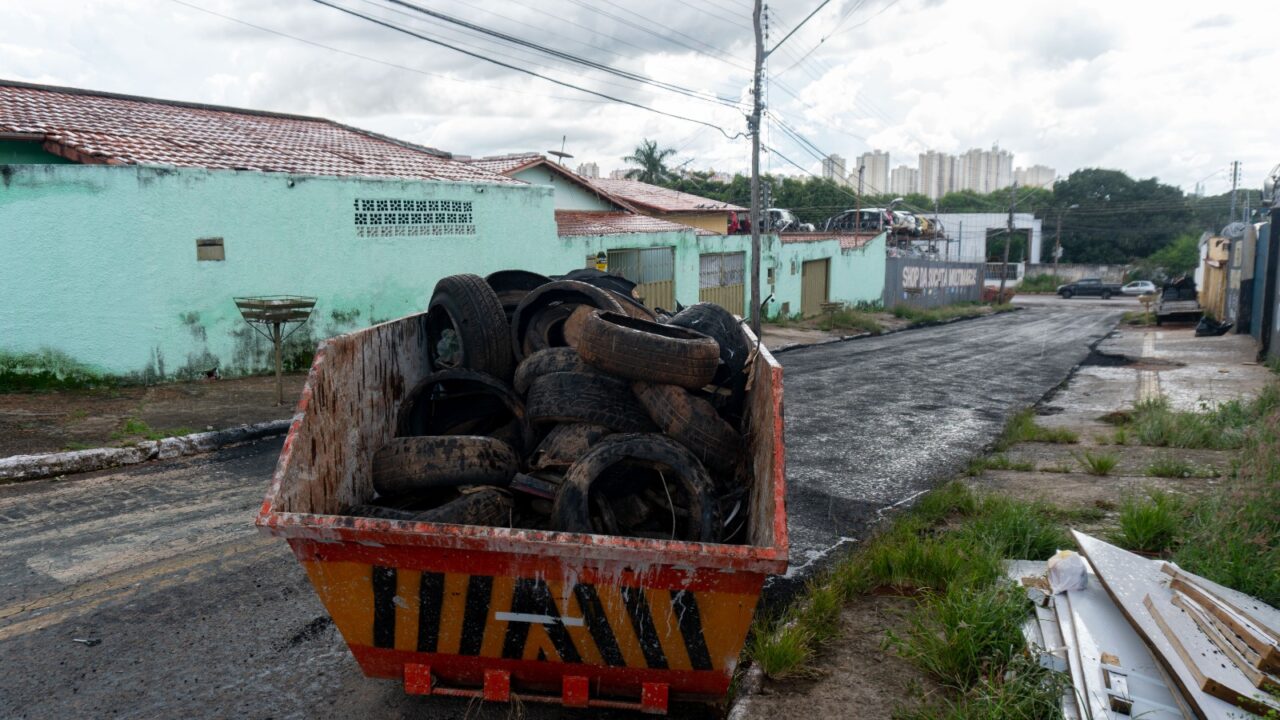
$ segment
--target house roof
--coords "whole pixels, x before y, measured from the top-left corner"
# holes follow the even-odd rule
[[[491,172],[506,175],[547,160],[542,154],[533,152],[474,158],[458,158],[463,161]]]
[[[559,236],[614,235],[635,233],[686,232],[694,229],[689,226],[657,218],[624,211],[591,211],[557,210],[555,216]]]
[[[838,239],[841,249],[858,249],[867,245],[878,236],[874,233],[860,233],[856,234],[844,233],[816,232],[818,233],[784,233],[780,235],[780,241],[784,244],[818,242],[829,240]]]
[[[453,160],[448,153],[378,135],[323,119],[0,80],[0,139],[25,139],[42,141],[46,150],[77,162],[93,164],[148,165],[252,170],[320,175],[389,177],[512,184],[516,181],[483,168]]]
[[[634,180],[619,180],[600,178],[586,179],[591,185],[604,192],[621,198],[635,205],[663,213],[691,213],[725,211],[745,211],[746,208],[691,194],[665,188]]]

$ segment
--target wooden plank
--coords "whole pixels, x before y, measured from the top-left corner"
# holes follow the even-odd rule
[[[1200,630],[1241,672],[1255,687],[1274,694],[1280,691],[1280,681],[1255,667],[1249,661],[1210,618],[1209,614],[1204,608],[1184,594],[1175,592],[1172,598],[1172,604],[1185,612],[1193,621]]]
[[[1153,656],[1164,666],[1194,711],[1201,717],[1211,720],[1223,720],[1239,716],[1239,707],[1255,712],[1270,708],[1249,681],[1199,630],[1185,614],[1171,604],[1172,593],[1157,561],[1151,561],[1074,530],[1073,537],[1091,564],[1101,584],[1131,625],[1152,651]]]
[[[1280,633],[1256,617],[1275,610],[1255,598],[1228,589],[1212,583],[1206,579],[1193,576],[1165,562],[1160,569],[1172,578],[1171,587],[1187,594],[1226,624],[1258,654],[1260,659],[1257,667],[1272,672],[1280,672]],[[1231,600],[1226,599],[1228,595],[1235,595]]]

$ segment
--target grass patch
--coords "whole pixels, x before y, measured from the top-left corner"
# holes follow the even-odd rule
[[[841,330],[857,330],[876,335],[883,333],[883,328],[872,314],[849,307],[845,307],[835,312],[825,315],[818,321],[818,327],[824,331]]]
[[[1161,552],[1173,546],[1179,528],[1183,521],[1183,501],[1177,496],[1157,490],[1149,490],[1142,496],[1127,496],[1121,504],[1119,519],[1119,530],[1115,537],[1116,542],[1127,549],[1151,553]]]
[[[970,476],[979,476],[983,471],[992,469],[999,470],[1008,470],[1028,472],[1032,472],[1036,469],[1034,463],[1027,461],[1013,461],[1004,452],[989,456],[974,458],[969,463],[966,469],[966,474]]]
[[[1252,595],[1273,606],[1280,605],[1280,535],[1280,410],[1272,409],[1266,418],[1254,424],[1254,431],[1246,436],[1239,466],[1232,479],[1201,498],[1190,508],[1181,527],[1181,540],[1174,555],[1175,561],[1189,571],[1203,575],[1217,582]]]
[[[1209,478],[1216,477],[1222,474],[1211,468],[1200,468],[1182,459],[1172,455],[1160,455],[1147,466],[1146,472],[1147,476],[1178,479],[1184,478],[1201,477]]]
[[[1002,452],[1019,443],[1028,442],[1037,442],[1059,444],[1074,444],[1079,442],[1078,434],[1064,428],[1048,428],[1038,424],[1035,420],[1035,415],[1033,409],[1024,409],[1010,417],[1006,424],[1002,434],[996,443],[995,448],[998,452]]]
[[[165,430],[153,429],[147,422],[135,417],[130,417],[125,420],[121,428],[111,434],[111,440],[122,441],[134,438],[141,438],[147,440],[158,440],[171,437],[190,434],[195,432],[193,429],[182,427]]]
[[[992,667],[1006,665],[1026,647],[1021,628],[1026,619],[1030,604],[1023,592],[1011,583],[999,582],[980,587],[953,587],[944,592],[929,596],[917,606],[910,617],[907,629],[900,635],[891,631],[887,634],[887,644],[903,656],[950,687],[965,690],[978,683]]]
[[[12,353],[0,351],[0,392],[47,392],[61,390],[107,387],[115,385],[115,381],[91,369],[60,352],[52,350],[45,350],[34,353]]]
[[[98,446],[93,443],[78,441],[70,441],[63,446],[63,451],[78,451],[92,449]]]
[[[1232,400],[1202,412],[1180,411],[1172,409],[1166,399],[1160,398],[1139,403],[1129,417],[1128,428],[1139,443],[1149,446],[1195,449],[1237,449],[1244,446],[1249,429],[1261,419],[1280,408],[1280,385],[1271,384],[1255,398],[1248,400]]]
[[[1097,476],[1108,476],[1119,462],[1119,457],[1112,453],[1096,453],[1085,451],[1076,456],[1077,460],[1087,473]]]
[[[1018,292],[1025,293],[1055,293],[1058,287],[1069,282],[1064,278],[1048,273],[1039,274],[1025,277],[1018,287]]]
[[[987,314],[986,306],[975,303],[957,303],[957,304],[928,308],[918,308],[906,305],[898,305],[892,308],[891,312],[895,317],[907,320],[913,324],[938,323],[959,318],[972,317]]]
[[[988,673],[957,699],[939,698],[921,707],[901,710],[894,713],[894,720],[1057,720],[1061,718],[1061,697],[1070,684],[1067,676],[1045,669],[1029,658],[1015,655],[1000,674]]]
[[[814,672],[808,665],[814,654],[814,646],[812,634],[809,630],[798,625],[776,622],[764,629],[759,629],[753,634],[749,649],[752,658],[766,675],[774,679],[810,675]]]
[[[1013,500],[1005,496],[991,495],[983,498],[980,509],[956,534],[963,540],[969,540],[974,545],[992,552],[998,557],[1039,560],[1048,559],[1060,548],[1073,546],[1071,539],[1054,521],[1051,510],[1046,505]]]
[[[1155,319],[1153,314],[1145,311],[1126,311],[1122,316],[1120,323],[1131,326],[1151,326],[1155,324]]]

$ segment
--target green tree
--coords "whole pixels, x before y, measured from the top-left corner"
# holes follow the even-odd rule
[[[623,158],[624,162],[639,166],[628,171],[625,175],[631,179],[636,179],[646,183],[657,184],[666,180],[672,176],[670,169],[664,164],[667,158],[675,155],[676,151],[671,148],[659,149],[656,141],[645,138],[632,154]]]
[[[1123,263],[1147,257],[1171,243],[1176,237],[1195,226],[1191,204],[1179,188],[1159,183],[1156,178],[1134,180],[1121,171],[1090,168],[1075,171],[1055,184],[1053,191],[1053,208],[1076,207],[1065,213],[1062,224],[1063,262]],[[1045,219],[1056,224],[1056,212],[1050,211]]]

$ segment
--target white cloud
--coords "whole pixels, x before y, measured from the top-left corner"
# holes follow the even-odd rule
[[[1176,0],[1159,5],[1083,0],[1068,6],[1007,0],[835,0],[771,58],[770,109],[821,149],[851,158],[873,147],[890,151],[892,164],[915,164],[916,153],[931,148],[955,153],[1000,142],[1020,165],[1047,163],[1061,171],[1100,165],[1187,186],[1234,160],[1243,160],[1245,183],[1253,186],[1278,159],[1266,119],[1280,114],[1280,97],[1266,91],[1269,68],[1277,67],[1280,49],[1265,40],[1280,12],[1266,0],[1235,2],[1231,15],[1206,13],[1203,3]],[[564,135],[569,152],[611,170],[645,136],[672,147],[695,168],[747,169],[749,142],[727,139],[717,130],[610,103],[387,30],[306,0],[182,0],[191,4],[310,41],[416,70],[401,69],[300,42],[191,9],[176,1],[0,0],[0,77],[145,95],[318,115],[468,155],[558,148]],[[440,0],[429,7],[632,71],[722,97],[747,100],[752,52],[748,0],[538,0]],[[562,64],[524,49],[500,47],[464,31],[374,7],[381,1],[335,0],[509,62],[603,92],[724,127],[731,136],[746,129],[742,112]],[[808,12],[813,3],[773,1],[772,42]],[[776,127],[765,138],[782,154],[816,173],[820,163]],[[795,171],[771,153],[764,164],[773,171]],[[804,62],[783,72],[816,45]]]

